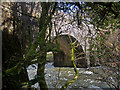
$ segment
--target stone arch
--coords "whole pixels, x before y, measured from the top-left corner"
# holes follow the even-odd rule
[[[76,40],[76,45],[80,43],[72,36],[68,35],[61,35],[59,36],[58,37],[58,42],[60,47],[60,51],[58,52],[53,52],[54,62],[54,66],[59,67],[73,67],[73,65],[71,61],[71,49],[70,42],[75,42]],[[79,60],[75,60],[77,67],[87,67],[87,61],[85,57],[86,56],[81,45],[77,45],[79,46],[74,49],[76,49],[75,52],[76,59],[77,59]],[[77,55],[81,53],[82,53],[81,55]]]

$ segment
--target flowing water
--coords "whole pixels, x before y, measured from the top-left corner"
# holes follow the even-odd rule
[[[73,68],[65,67],[55,67],[51,64],[53,63],[47,63],[45,66],[45,76],[48,87],[49,88],[61,88],[62,86],[63,85],[68,81],[74,78],[75,74],[74,70]],[[101,88],[108,88],[109,86],[104,82],[102,82],[95,79],[97,79],[101,78],[100,76],[92,72],[92,70],[97,70],[97,71],[102,73],[101,67],[94,67],[92,68],[77,68],[79,72],[79,76],[78,80],[77,80],[70,86],[67,87],[70,88],[95,88],[101,90],[103,89]],[[37,65],[33,64],[34,65],[30,65],[27,69],[30,81],[32,78],[33,80],[37,72]],[[39,89],[38,84],[35,84],[35,85],[32,86]]]

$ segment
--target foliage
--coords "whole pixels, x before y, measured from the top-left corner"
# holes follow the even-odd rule
[[[77,11],[76,12],[75,14],[71,14],[76,18],[74,18],[78,23],[78,27],[82,28],[82,23],[91,24],[93,24],[95,29],[96,29],[96,34],[94,35],[92,34],[92,30],[89,30],[90,37],[89,41],[90,45],[90,49],[89,50],[91,55],[90,56],[91,61],[93,61],[97,64],[95,65],[100,65],[105,66],[106,70],[102,70],[105,71],[105,75],[103,75],[103,76],[98,73],[102,78],[101,80],[105,82],[111,87],[111,86],[116,89],[119,89],[119,83],[120,75],[119,77],[120,67],[119,65],[120,61],[120,51],[119,47],[120,47],[119,35],[120,31],[119,30],[120,24],[119,20],[120,22],[120,4],[117,2],[72,2],[70,3],[61,3],[64,5],[69,6],[73,6],[74,9],[73,11]],[[113,81],[108,78],[110,74],[112,78],[113,76],[114,78],[114,80]],[[66,12],[68,11],[63,10]],[[74,7],[74,6],[78,6],[76,7]],[[66,6],[62,6],[64,7]],[[72,11],[71,9],[71,13]],[[89,26],[88,27],[89,29]]]
[[[29,9],[27,6],[28,3],[11,3],[9,7],[7,7],[9,10],[10,16],[6,14],[7,11],[3,14],[7,17],[4,17],[2,25],[4,26],[3,35],[3,79],[4,77],[3,83],[3,87],[6,88],[10,87],[13,88],[19,88],[24,86],[24,84],[28,87],[29,87],[37,82],[39,82],[40,89],[41,88],[46,88],[47,90],[47,86],[45,80],[44,71],[46,60],[46,53],[50,51],[54,52],[59,51],[59,46],[57,38],[56,39],[56,45],[54,45],[51,41],[52,21],[52,17],[55,11],[57,3],[49,3],[45,2],[47,3],[42,3],[34,4],[36,3],[31,3],[31,11],[29,12],[28,13]],[[83,27],[81,23],[89,24],[93,24],[95,29],[96,29],[96,36],[92,35],[92,31],[89,30],[90,38],[89,40],[91,45],[89,50],[91,54],[92,59],[94,60],[98,60],[100,65],[105,66],[105,73],[102,80],[103,80],[111,86],[117,89],[119,89],[119,83],[120,83],[119,79],[120,65],[119,67],[120,53],[120,30],[119,32],[120,24],[120,10],[120,4],[116,2],[95,2],[97,3],[91,2],[72,2],[68,3],[64,2],[66,3],[60,3],[57,5],[57,9],[62,10],[66,13],[72,16],[74,19],[78,24],[78,28],[79,28]],[[28,80],[27,71],[26,72],[26,67],[34,63],[38,63],[38,69],[37,73],[36,78],[32,80]],[[71,44],[71,54],[76,74],[75,78],[71,81],[66,84],[63,88],[67,88],[67,86],[73,83],[78,77],[78,72],[74,63],[74,44]],[[33,10],[36,4],[38,8],[40,4],[41,9],[40,16],[32,16]],[[114,78],[113,82],[111,79],[107,77],[112,74]],[[49,29],[49,34],[47,34],[47,29]],[[115,63],[115,66],[109,63]],[[10,27],[10,26],[13,26],[12,31]],[[33,59],[38,59],[34,62]],[[6,31],[6,24],[8,29]],[[30,25],[27,24],[29,23]]]
[[[119,65],[120,61],[120,51],[119,47],[120,45],[120,41],[118,39],[120,38],[119,35],[119,20],[120,18],[119,13],[120,13],[119,11],[120,7],[119,9],[120,4],[118,3],[108,3],[104,2],[106,3],[86,3],[86,5],[88,8],[88,13],[90,13],[91,20],[89,21],[91,22],[95,25],[97,32],[97,37],[95,38],[91,37],[91,47],[90,51],[93,58],[94,57],[93,61],[94,60],[96,59],[100,62],[99,63],[101,66],[105,66],[105,69],[103,69],[104,73],[104,75],[101,75],[100,73],[96,73],[102,77],[102,79],[101,80],[105,82],[111,87],[116,89],[116,90],[120,88],[119,86],[119,82],[120,76],[119,77],[120,67]],[[114,77],[112,79],[108,78],[110,77]],[[94,18],[93,16],[94,13]]]
[[[8,30],[8,33],[12,33],[11,34],[11,39],[6,42],[4,42],[8,39],[7,37],[5,41],[5,38],[3,38],[3,43],[5,47],[3,47],[4,55],[7,56],[5,60],[4,58],[5,64],[3,61],[3,68],[4,66],[3,73],[3,79],[4,77],[3,86],[5,88],[10,88],[8,87],[15,88],[13,87],[18,88],[23,87],[24,83],[27,87],[29,87],[34,84],[34,83],[39,82],[40,88],[46,88],[47,90],[47,87],[44,76],[44,67],[46,60],[46,55],[47,51],[52,50],[48,47],[47,48],[49,49],[47,50],[44,48],[51,45],[48,43],[46,41],[46,31],[51,21],[52,16],[55,10],[54,7],[55,4],[53,3],[43,3],[41,4],[42,10],[43,11],[38,13],[41,13],[41,17],[39,18],[35,17],[31,15],[34,12],[32,12],[36,4],[32,3],[31,6],[31,13],[30,12],[28,16],[28,10],[27,12],[28,6],[27,8],[27,3],[6,3],[6,4],[2,6],[5,7],[8,9],[8,13],[12,15],[8,16],[7,15],[4,19],[2,26],[9,25],[7,26],[12,26],[13,25],[13,30],[14,31],[10,32],[10,28],[7,28]],[[26,69],[26,67],[34,63],[39,63],[38,66],[38,74],[35,79],[30,81],[26,79],[28,79],[28,77]],[[30,23],[31,25],[31,22],[33,26],[39,28],[39,33],[36,28],[35,32],[38,32],[38,35],[34,34],[33,29],[30,25],[27,24]],[[13,41],[12,39],[16,37],[14,37],[15,34],[18,38],[19,36],[18,40],[15,40]],[[22,56],[18,57],[17,55],[14,56],[14,53]],[[14,20],[13,21],[13,23],[12,25],[11,25],[10,20]],[[37,52],[36,49],[39,47],[37,46],[40,46],[40,50],[39,48]],[[11,60],[9,60],[11,57],[16,57]],[[9,63],[10,67],[7,67],[7,65],[5,65]],[[33,59],[37,59],[37,61],[32,61]],[[33,19],[33,18],[38,19],[37,21]],[[17,41],[20,43],[17,46]],[[49,14],[49,8],[50,10],[50,17]],[[3,34],[4,37],[8,36]],[[33,22],[37,23],[34,25]],[[9,7],[5,6],[7,4]],[[37,26],[38,24],[39,22],[39,27]],[[15,60],[17,62],[12,62]],[[26,71],[26,72],[25,74],[23,71]],[[24,79],[20,77],[24,77],[25,79]],[[6,52],[9,50],[10,52]],[[20,49],[20,52],[16,52],[19,51]],[[28,21],[28,23],[27,23],[26,21]],[[35,36],[35,37],[32,36],[36,35]],[[47,45],[45,44],[49,44],[49,45]],[[13,8],[16,7],[18,8]],[[27,20],[25,21],[26,18]],[[24,10],[23,8],[24,6]],[[32,21],[31,20],[32,17]],[[7,20],[8,18],[9,20]],[[3,31],[5,31],[4,29]],[[13,33],[13,37],[12,35]],[[13,51],[14,49],[15,51]],[[13,52],[11,52],[12,50]],[[9,80],[9,84],[8,82]],[[19,8],[20,7],[22,8]],[[15,49],[16,48],[18,49]],[[26,85],[27,84],[29,85]],[[9,34],[8,35],[9,36]]]

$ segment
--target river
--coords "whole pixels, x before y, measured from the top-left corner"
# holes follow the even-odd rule
[[[62,86],[63,85],[68,81],[74,78],[75,73],[73,68],[65,67],[54,67],[52,64],[54,63],[46,63],[45,68],[45,76],[48,87],[49,88],[61,88]],[[97,79],[101,79],[101,77],[93,72],[93,70],[95,70],[102,73],[102,70],[100,66],[99,67],[83,68],[77,68],[77,69],[79,72],[79,76],[78,80],[77,80],[70,86],[67,87],[70,88],[94,88],[100,90],[102,90],[102,88],[109,88],[109,85],[108,87],[107,83],[101,81],[95,80]],[[33,80],[37,72],[37,65],[33,64],[34,65],[30,65],[27,69],[30,81],[32,78]],[[38,83],[34,84],[36,85],[32,85],[32,87],[39,88],[38,85]]]

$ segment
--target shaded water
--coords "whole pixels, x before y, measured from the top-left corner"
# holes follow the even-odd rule
[[[53,63],[47,63],[45,66],[45,76],[48,87],[49,88],[61,88],[62,86],[63,85],[68,81],[74,78],[75,74],[74,70],[73,68],[65,67],[55,67],[51,64]],[[70,88],[96,88],[101,90],[103,88],[107,88],[109,87],[105,82],[97,81],[96,79],[100,78],[98,75],[93,73],[90,69],[86,68],[77,68],[79,72],[79,76],[78,80],[77,80],[70,86],[67,87]],[[34,79],[34,78],[37,73],[37,65],[32,65],[27,68],[27,69],[30,81],[32,79]],[[95,69],[99,72],[103,72],[101,71],[101,67],[94,67],[96,68],[91,68],[92,70]],[[38,88],[38,84],[34,84],[36,85],[33,85],[33,87]]]

